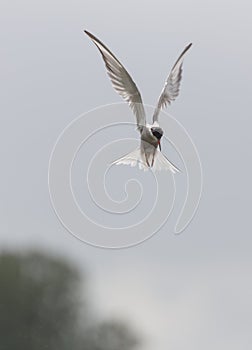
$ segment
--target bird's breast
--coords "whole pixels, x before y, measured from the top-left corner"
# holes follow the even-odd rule
[[[141,140],[144,144],[145,143],[152,145],[152,146],[157,147],[158,145],[158,141],[156,137],[151,133],[151,131],[146,128],[145,128],[142,133],[141,136]]]

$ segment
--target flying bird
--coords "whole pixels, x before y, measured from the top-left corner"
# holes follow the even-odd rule
[[[173,174],[180,170],[166,158],[161,152],[161,139],[163,135],[163,131],[158,122],[160,110],[168,106],[171,102],[175,100],[179,93],[180,84],[182,76],[182,67],[184,55],[188,51],[192,44],[191,42],[183,51],[173,66],[169,75],[165,82],[165,84],[160,96],[152,118],[152,124],[146,123],[146,117],[141,95],[135,83],[125,68],[110,50],[97,38],[87,30],[83,31],[88,35],[97,47],[101,54],[107,70],[108,75],[114,88],[118,93],[129,105],[135,115],[138,129],[140,133],[140,147],[112,163],[117,165],[122,164],[133,166],[138,165],[140,169],[144,169],[153,168],[153,170],[170,170]]]

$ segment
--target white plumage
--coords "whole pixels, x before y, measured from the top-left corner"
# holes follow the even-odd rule
[[[179,93],[180,84],[182,76],[182,67],[184,55],[193,44],[189,44],[183,51],[174,65],[166,81],[158,101],[153,117],[153,122],[151,125],[146,123],[146,117],[141,95],[134,81],[124,67],[111,51],[97,38],[86,30],[85,32],[93,41],[99,50],[105,63],[106,68],[112,84],[115,89],[129,105],[136,117],[137,126],[141,136],[141,142],[140,147],[112,163],[117,165],[121,164],[133,166],[138,165],[140,169],[146,170],[150,167],[152,167],[154,171],[165,170],[169,170],[173,173],[180,171],[161,153],[161,148],[160,141],[164,131],[159,127],[158,118],[160,110],[175,100]]]

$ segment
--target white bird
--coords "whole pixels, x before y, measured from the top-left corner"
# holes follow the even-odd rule
[[[146,119],[145,112],[140,93],[136,85],[127,71],[111,51],[97,38],[87,30],[83,31],[90,37],[99,50],[105,63],[108,75],[114,88],[122,97],[128,103],[136,117],[137,127],[140,133],[141,139],[140,147],[112,163],[117,165],[122,164],[133,166],[138,165],[140,169],[146,170],[151,167],[155,170],[170,170],[173,174],[180,170],[166,158],[161,152],[161,148],[160,141],[163,135],[163,130],[159,127],[158,118],[160,110],[175,100],[179,93],[180,84],[182,75],[182,67],[184,55],[192,45],[192,42],[184,49],[171,70],[160,96],[153,115],[153,124],[147,124]]]

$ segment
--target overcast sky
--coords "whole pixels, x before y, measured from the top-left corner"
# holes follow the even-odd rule
[[[100,313],[105,317],[119,315],[130,321],[147,338],[145,350],[248,349],[252,341],[251,325],[252,319],[252,291],[251,270],[252,266],[251,209],[251,68],[252,56],[251,33],[251,4],[245,0],[238,1],[158,0],[152,2],[127,0],[127,2],[86,0],[62,1],[12,1],[1,4],[1,114],[3,122],[1,130],[2,196],[3,213],[0,242],[2,248],[22,249],[34,247],[67,257],[90,271],[94,300]],[[188,228],[180,236],[173,236],[172,229],[175,219],[152,238],[141,245],[128,249],[114,251],[95,248],[82,243],[70,235],[57,219],[50,202],[47,184],[48,161],[54,144],[59,134],[73,119],[95,107],[121,101],[111,86],[98,52],[83,33],[83,29],[88,29],[105,42],[129,70],[141,91],[145,104],[155,104],[169,70],[180,52],[190,42],[194,43],[185,60],[181,93],[169,111],[189,132],[199,151],[204,175],[203,195],[197,214]],[[137,135],[133,129],[129,137]],[[134,120],[129,111],[129,122]],[[85,205],[89,207],[88,197]]]

